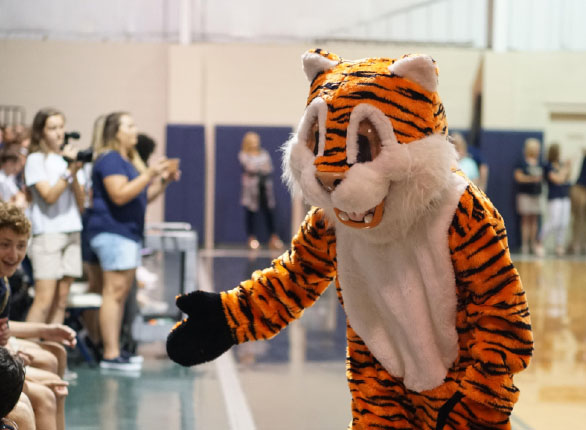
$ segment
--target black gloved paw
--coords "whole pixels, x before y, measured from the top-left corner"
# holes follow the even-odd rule
[[[221,300],[220,294],[201,291],[196,291],[185,295],[179,296],[176,301],[177,305],[183,312],[187,313],[189,317],[172,329],[167,338],[167,353],[172,360],[184,366],[191,366],[215,359],[235,344],[228,324],[226,320]]]

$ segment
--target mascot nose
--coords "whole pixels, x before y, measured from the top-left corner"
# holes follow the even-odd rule
[[[317,180],[324,189],[329,193],[333,192],[336,187],[341,183],[345,176],[345,172],[319,172],[318,170],[315,174]]]

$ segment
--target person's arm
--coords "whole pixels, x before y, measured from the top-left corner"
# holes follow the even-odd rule
[[[72,182],[79,167],[76,162],[71,162],[68,166],[67,170],[62,174],[55,184],[51,185],[48,180],[43,179],[36,181],[32,185],[37,191],[43,200],[50,205],[56,203],[60,196]],[[78,150],[68,145],[63,151],[63,155],[71,159],[75,160]],[[30,176],[31,171],[39,169],[38,161],[37,159],[33,166],[27,164],[28,169],[25,170],[26,176]],[[36,176],[39,172],[34,172]]]
[[[103,182],[109,197],[116,205],[121,206],[126,204],[138,196],[150,183],[154,178],[162,174],[166,167],[166,160],[163,159],[153,165],[148,167],[145,171],[135,178],[129,181],[127,176],[120,174],[114,174],[104,177]]]
[[[272,173],[273,169],[272,160],[269,153],[265,150],[263,150],[263,153],[264,161],[261,167],[260,166],[260,171],[263,175],[267,175],[271,173]]]
[[[565,163],[557,172],[550,168],[547,174],[549,180],[553,183],[557,185],[562,185],[568,182],[570,175],[570,167],[569,163]]]
[[[149,203],[156,199],[160,195],[164,192],[169,183],[170,182],[161,176],[160,181],[155,181],[148,187],[147,192],[147,200]]]
[[[51,324],[28,322],[14,321],[10,321],[10,331],[12,336],[24,339],[35,338],[40,338],[44,340],[48,340],[61,343],[67,346],[73,346],[77,343],[74,330],[67,326],[62,324]]]
[[[178,169],[177,171],[170,173],[167,171],[162,173],[159,181],[155,181],[148,187],[147,192],[147,200],[149,203],[154,200],[165,191],[167,187],[171,182],[179,180],[181,172]]]
[[[486,192],[487,188],[488,180],[488,176],[489,170],[488,165],[484,163],[479,165],[479,173],[478,184],[477,184],[482,191]]]
[[[116,205],[121,206],[126,204],[138,196],[156,175],[156,173],[150,168],[129,182],[127,175],[110,175],[104,178],[103,182],[109,197]]]
[[[11,334],[16,337],[25,339],[30,338],[41,338],[45,340],[53,341],[61,343],[67,346],[75,346],[76,342],[76,332],[67,326],[59,324],[52,324],[28,322],[10,321],[10,326]]]
[[[21,209],[25,209],[28,205],[28,203],[26,193],[22,192],[23,191],[19,191],[11,197],[10,202]]]
[[[5,318],[0,318],[0,346],[6,346],[11,335],[11,331],[8,324],[8,317],[3,317]]]
[[[66,171],[52,187],[48,181],[41,181],[34,184],[34,187],[45,202],[50,205],[54,204],[58,200],[61,195],[67,188],[69,184],[68,182],[70,177],[72,177],[70,171]]]
[[[540,182],[542,177],[538,176],[528,175],[524,173],[522,168],[516,168],[514,171],[514,178],[516,182],[521,183],[533,183]]]
[[[74,195],[80,214],[84,212],[85,208],[84,204],[85,200],[85,190],[83,186],[79,182],[77,173],[81,165],[77,167],[76,173],[72,175],[72,182],[71,184]]]

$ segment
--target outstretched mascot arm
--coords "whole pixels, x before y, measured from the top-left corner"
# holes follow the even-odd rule
[[[335,251],[335,231],[328,226],[323,210],[314,207],[308,214],[292,242],[291,249],[272,262],[272,267],[261,271],[256,271],[250,280],[244,282],[231,291],[222,293],[222,301],[227,321],[233,337],[238,344],[249,340],[268,339],[274,336],[291,321],[300,317],[304,309],[313,305],[335,277],[336,270]]]
[[[188,294],[179,296],[176,301],[177,305],[188,317],[173,328],[167,338],[167,353],[172,360],[184,366],[191,366],[215,359],[235,344],[228,327],[223,311],[220,294],[201,291],[195,291]]]
[[[253,273],[252,279],[244,282],[232,290],[221,294],[198,291],[177,297],[177,306],[189,316],[174,327],[167,339],[167,353],[172,360],[184,366],[190,366],[215,359],[235,344],[250,340],[267,339],[272,337],[293,320],[301,316],[304,308],[311,306],[319,297],[335,277],[335,231],[328,227],[323,210],[315,208],[310,211],[292,242],[292,248],[271,263],[273,267]]]
[[[484,421],[495,422],[509,415],[518,397],[518,390],[513,383],[513,374],[521,371],[528,366],[533,350],[533,343],[528,306],[519,276],[510,258],[505,228],[502,218],[490,203],[474,186],[469,186],[462,197],[450,230],[450,247],[459,291],[461,296],[458,312],[460,336],[467,339],[467,351],[471,358],[460,387],[464,405],[476,415],[486,414]]]

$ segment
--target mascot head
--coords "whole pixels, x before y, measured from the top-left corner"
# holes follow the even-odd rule
[[[447,139],[447,125],[444,109],[437,92],[438,72],[434,59],[424,55],[408,55],[398,59],[377,58],[352,61],[346,61],[331,53],[316,48],[303,54],[303,69],[311,84],[307,105],[296,134],[286,143],[284,163],[285,177],[291,188],[300,189],[308,203],[321,207],[341,228],[354,230],[359,234],[377,242],[406,231],[410,225],[437,201],[446,187],[456,158],[454,149]]]

